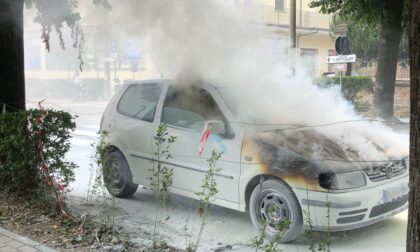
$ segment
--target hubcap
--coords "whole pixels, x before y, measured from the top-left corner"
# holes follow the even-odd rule
[[[290,207],[288,201],[279,193],[275,191],[271,190],[265,190],[257,197],[256,211],[258,222],[267,225],[267,229],[272,232],[275,232],[279,223],[283,220],[287,220],[290,219]]]
[[[105,174],[107,178],[109,186],[111,187],[113,191],[118,191],[123,187],[124,181],[121,170],[121,166],[120,162],[116,159],[111,159],[113,160],[108,163],[107,167],[110,167],[109,171],[108,169],[108,174]]]

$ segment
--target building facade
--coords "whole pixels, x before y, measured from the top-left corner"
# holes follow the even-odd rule
[[[84,23],[91,24],[85,27],[86,41],[83,53],[83,72],[79,74],[78,52],[69,45],[66,46],[66,50],[60,50],[57,40],[52,33],[51,42],[51,52],[46,51],[41,41],[38,26],[25,27],[25,66],[27,80],[54,80],[59,81],[65,79],[70,83],[78,74],[84,79],[96,80],[106,86],[105,90],[113,90],[113,86],[120,80],[135,79],[159,78],[160,74],[151,56],[147,53],[141,41],[124,39],[107,38],[104,34],[111,28],[106,22],[106,13],[102,15],[84,18]],[[298,69],[306,69],[309,75],[316,77],[332,70],[326,62],[326,57],[334,52],[334,41],[330,34],[331,15],[320,14],[317,9],[309,8],[310,0],[297,0],[296,11],[296,38],[297,54],[300,55],[297,66]],[[256,4],[262,10],[255,22],[266,29],[268,38],[274,41],[289,37],[290,0],[235,0],[239,6],[254,8]],[[67,41],[71,41],[69,33]]]

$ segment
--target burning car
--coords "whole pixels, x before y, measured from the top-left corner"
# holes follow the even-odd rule
[[[214,84],[204,83],[197,85],[176,85],[169,79],[126,83],[112,99],[105,110],[101,123],[101,130],[109,131],[109,140],[112,148],[110,154],[116,161],[112,167],[111,179],[106,179],[108,192],[117,197],[129,197],[135,193],[139,185],[149,186],[153,168],[156,164],[154,136],[159,124],[164,123],[168,126],[168,134],[176,137],[176,141],[171,146],[171,159],[164,161],[166,167],[173,168],[173,185],[170,192],[196,199],[196,192],[201,191],[201,182],[208,169],[208,159],[213,149],[223,153],[216,165],[222,170],[216,174],[218,192],[212,200],[213,204],[240,211],[248,211],[256,229],[264,229],[268,237],[273,238],[277,232],[278,224],[286,219],[289,223],[288,229],[282,234],[282,242],[292,241],[301,235],[304,229],[339,231],[354,229],[372,224],[399,213],[407,208],[408,188],[408,159],[403,156],[386,160],[361,160],[358,152],[341,144],[311,127],[264,125],[239,121],[236,115],[236,109],[228,89]],[[205,123],[211,123],[211,133],[201,156],[198,152],[198,147]],[[304,220],[303,211],[313,220],[311,226]],[[371,143],[378,152],[387,152],[381,146]]]

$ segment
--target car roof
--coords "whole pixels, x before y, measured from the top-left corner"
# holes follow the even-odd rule
[[[173,79],[149,79],[145,80],[125,80],[123,83],[125,84],[123,85],[139,84],[158,83],[159,84],[171,84],[175,82],[175,80]],[[217,89],[218,88],[222,88],[227,86],[225,85],[220,84],[222,83],[221,81],[211,80],[203,80],[197,82],[201,82],[211,86]]]

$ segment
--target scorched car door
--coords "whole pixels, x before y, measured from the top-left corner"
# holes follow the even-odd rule
[[[202,191],[201,185],[204,177],[209,168],[208,160],[211,156],[213,150],[223,153],[220,159],[215,166],[222,169],[215,176],[219,193],[214,197],[234,203],[238,203],[238,180],[240,172],[240,154],[241,142],[229,133],[227,122],[212,96],[208,92],[201,88],[192,87],[176,88],[171,87],[168,91],[162,110],[162,116],[161,121],[168,125],[168,134],[176,137],[175,142],[170,145],[170,151],[173,158],[166,161],[167,165],[174,169],[173,182],[173,188],[187,191],[190,193],[194,193]],[[204,126],[207,121],[215,121],[224,122],[226,129],[223,134],[211,134],[204,148],[202,155],[199,155],[198,147]]]

